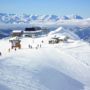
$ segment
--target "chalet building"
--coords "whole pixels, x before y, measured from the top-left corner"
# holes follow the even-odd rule
[[[21,37],[23,33],[23,31],[21,30],[13,30],[11,36],[13,37],[17,37],[15,36]]]
[[[42,31],[40,27],[32,27],[30,28],[25,28],[25,30],[23,32],[23,36],[28,37],[37,37],[41,35],[42,35],[43,31],[43,29]]]

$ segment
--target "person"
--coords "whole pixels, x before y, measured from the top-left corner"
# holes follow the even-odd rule
[[[28,47],[31,48],[31,45],[29,43]]]
[[[2,55],[1,51],[0,53],[0,57]]]
[[[37,49],[39,46],[39,44],[37,44]]]
[[[8,52],[10,52],[10,48],[9,47]]]
[[[40,47],[41,49],[41,45],[40,43]]]
[[[41,42],[44,43],[43,39]]]
[[[36,48],[37,49],[38,49],[37,45]]]
[[[16,52],[16,47],[15,50]]]
[[[32,50],[32,46],[31,44],[31,48]]]

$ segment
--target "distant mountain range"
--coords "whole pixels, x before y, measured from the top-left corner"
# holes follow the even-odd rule
[[[30,23],[32,21],[53,21],[64,20],[68,20],[79,19],[83,19],[83,17],[78,15],[64,16],[50,15],[30,15],[24,14],[20,15],[14,14],[0,13],[0,23],[4,23],[13,24],[21,23],[20,24],[26,23]]]
[[[11,35],[12,30],[6,30],[8,29],[4,30],[0,30],[0,39],[7,37]]]

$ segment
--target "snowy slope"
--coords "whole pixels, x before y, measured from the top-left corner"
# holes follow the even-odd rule
[[[2,56],[0,56],[0,89],[3,90],[44,90],[90,90],[90,63],[89,59],[90,55],[90,47],[88,44],[81,41],[74,41],[71,43],[62,43],[54,45],[50,45],[47,43],[48,39],[47,37],[42,37],[44,38],[23,38],[21,39],[22,43],[22,49],[20,50],[17,49],[16,51],[14,50],[10,50],[12,51],[8,52],[8,48],[10,47],[9,39],[6,39],[0,40],[0,51],[2,51]],[[36,45],[39,44],[40,44],[40,42],[42,46],[41,48],[35,49]],[[33,47],[33,49],[29,49],[27,44],[31,44]],[[43,41],[44,39],[44,43],[41,43],[42,39]],[[82,52],[81,50],[82,48]]]

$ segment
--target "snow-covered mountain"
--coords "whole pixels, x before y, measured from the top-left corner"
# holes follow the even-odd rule
[[[13,14],[8,14],[10,15],[4,14],[0,14],[0,23],[7,23],[11,24],[9,25],[5,24],[4,25],[0,24],[0,38],[4,39],[0,39],[0,86],[0,90],[90,90],[90,45],[82,40],[80,39],[88,40],[89,42],[90,38],[90,29],[89,20],[78,20],[81,19],[75,16],[73,19],[66,16],[62,17],[62,19],[59,17],[55,15],[39,15],[41,16],[35,15],[29,15],[23,14],[25,15],[20,16]],[[24,30],[26,26],[27,27],[31,27],[33,26],[40,26],[42,31],[43,30],[47,30],[47,34],[46,35],[42,35],[36,38],[24,37],[19,38],[21,42],[21,49],[16,48],[16,46],[13,50],[11,44],[10,40],[16,39],[12,37],[4,38],[2,38],[8,36],[9,36],[14,28],[16,31],[16,27],[18,29]],[[49,44],[49,43],[53,36],[58,37],[63,37],[68,36],[69,38],[60,42],[57,44]],[[36,22],[34,23],[24,26],[26,22],[27,23],[31,23],[29,22],[34,21]],[[42,23],[42,20],[46,21],[50,21],[51,22]],[[59,22],[51,23],[58,20],[59,18]],[[41,23],[37,22],[38,19]],[[19,23],[24,23],[24,24],[17,24]],[[12,24],[9,23],[13,23],[14,24]],[[17,25],[12,25],[15,24]]]
[[[59,19],[64,20],[69,20],[69,17],[67,16],[63,16]]]
[[[9,37],[12,31],[13,30],[0,30],[0,39],[7,37]]]
[[[78,37],[79,36],[69,30],[63,27],[60,27],[56,29],[57,30],[52,31],[48,34],[49,38],[51,36],[61,37],[59,36],[67,36],[72,39],[77,40],[81,39]]]
[[[75,27],[73,30],[76,35],[77,35],[82,39],[86,41],[90,42],[90,27]]]
[[[47,15],[29,15],[25,14],[21,15],[13,14],[0,13],[0,90],[90,90],[90,47],[89,43],[82,41],[84,40],[90,42],[90,18],[84,20],[81,16],[77,15],[65,16]],[[16,46],[13,50],[11,44],[10,40],[16,39],[12,37],[9,37],[13,29],[21,30],[25,30],[26,27],[31,27],[38,26],[42,28],[40,29],[47,33],[36,38],[24,37],[19,38],[21,42],[21,49],[16,48]],[[49,44],[49,43],[52,39],[54,43],[55,42],[53,37],[60,37],[59,40],[61,37],[65,37],[67,36],[69,37],[66,41],[65,38],[57,44]],[[4,37],[8,37],[9,38],[4,38]]]
[[[82,17],[78,15],[64,16],[50,15],[35,15],[21,14],[23,15],[12,14],[0,13],[0,23],[6,23],[11,24],[24,23],[30,23],[32,21],[37,21],[35,20],[40,21],[52,21],[65,20],[79,19],[84,19]]]
[[[83,19],[83,17],[79,15],[72,15],[68,16],[63,16],[59,18],[62,20],[76,20],[74,19],[78,20]]]
[[[73,15],[69,16],[69,19],[83,19],[83,17],[79,15]]]

